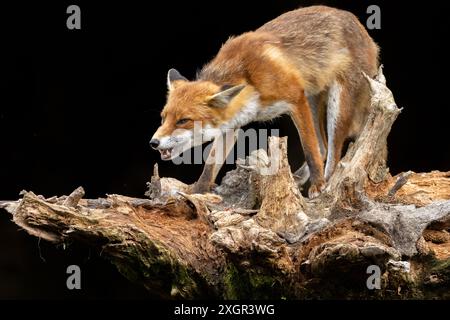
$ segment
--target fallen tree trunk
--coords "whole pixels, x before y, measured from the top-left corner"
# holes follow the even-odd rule
[[[421,298],[450,298],[450,172],[402,173],[392,178],[386,165],[386,138],[399,111],[380,71],[378,79],[368,79],[372,90],[372,112],[360,137],[349,149],[321,195],[314,199],[304,198],[298,188],[287,161],[286,138],[270,137],[268,152],[259,150],[238,161],[236,169],[228,173],[212,194],[189,194],[189,187],[178,180],[159,177],[156,165],[146,200],[111,194],[103,199],[83,199],[84,191],[79,187],[70,196],[46,198],[25,191],[21,200],[0,202],[0,206],[12,214],[13,221],[32,235],[53,242],[81,241],[98,249],[130,280],[141,284],[154,293],[164,297],[201,298]],[[370,284],[370,270],[380,270],[379,281]]]

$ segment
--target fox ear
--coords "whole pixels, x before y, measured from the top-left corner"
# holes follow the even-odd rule
[[[188,81],[188,79],[181,75],[177,70],[172,68],[172,69],[169,70],[167,76],[167,86],[169,90],[173,90],[171,89],[175,88],[175,82],[178,81]]]
[[[245,87],[246,86],[244,83],[243,85],[229,86],[222,86],[221,91],[215,94],[209,98],[208,103],[209,106],[219,108],[223,108],[227,106],[233,98],[239,94]]]

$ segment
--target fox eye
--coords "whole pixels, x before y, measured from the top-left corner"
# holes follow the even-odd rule
[[[191,120],[187,118],[185,118],[178,120],[176,123],[176,125],[181,125],[185,124],[189,121]]]

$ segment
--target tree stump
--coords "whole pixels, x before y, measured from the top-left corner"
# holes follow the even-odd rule
[[[140,283],[153,293],[165,298],[285,298],[289,299],[384,298],[412,299],[423,298],[450,298],[450,172],[408,173],[391,176],[386,164],[387,136],[400,111],[380,69],[377,79],[368,79],[372,92],[372,111],[360,137],[351,145],[321,195],[314,199],[304,198],[297,187],[287,160],[286,138],[270,137],[268,153],[258,149],[245,159],[238,160],[236,169],[227,173],[222,182],[211,194],[189,194],[187,185],[173,178],[160,178],[156,165],[145,200],[115,194],[99,199],[84,199],[84,189],[78,188],[69,196],[45,198],[26,191],[19,201],[1,201],[0,206],[10,213],[14,222],[31,235],[56,243],[81,241],[99,250],[131,281]],[[380,270],[379,286],[375,289],[368,284],[373,268]]]

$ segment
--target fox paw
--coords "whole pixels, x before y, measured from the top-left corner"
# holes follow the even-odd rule
[[[320,183],[312,184],[309,189],[308,191],[308,195],[310,199],[315,198],[320,195],[320,194],[323,190],[325,187],[325,183],[323,182]]]

